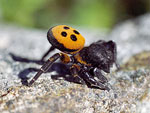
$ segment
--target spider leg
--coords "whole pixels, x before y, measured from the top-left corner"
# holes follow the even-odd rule
[[[43,65],[38,72],[32,79],[28,84],[28,86],[30,86],[38,79],[41,74],[48,71],[52,64],[54,62],[63,55],[61,53],[57,53],[55,54],[46,61]]]
[[[77,67],[74,66],[76,65],[72,65],[70,69],[72,77],[73,76],[74,77],[78,76],[78,71]]]
[[[81,81],[84,85],[85,83],[85,82],[78,74],[78,73],[80,69],[80,68],[77,64],[73,64],[70,69],[71,75],[74,77],[78,77]]]
[[[96,76],[99,80],[102,84],[103,82],[103,84],[108,82],[107,78],[102,74],[100,69],[94,67],[90,67],[88,70],[90,71],[88,71],[92,76]]]
[[[108,82],[107,78],[103,75],[99,69],[95,68],[93,70],[94,77],[95,76],[98,78],[101,83],[103,83],[103,84]]]
[[[97,87],[103,90],[108,90],[109,92],[109,88],[105,85],[103,83],[99,82],[93,78],[95,77],[89,74],[91,73],[89,73],[85,70],[82,69],[82,70],[80,74],[81,77],[90,84],[90,86],[94,87],[92,86]]]
[[[45,57],[52,51],[55,49],[52,45],[47,52],[42,56],[41,61],[44,61]]]

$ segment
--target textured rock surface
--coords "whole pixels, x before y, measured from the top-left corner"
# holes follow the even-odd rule
[[[150,53],[150,31],[149,33],[150,25],[150,15],[146,15],[135,20],[131,20],[124,23],[115,27],[109,35],[103,34],[100,31],[80,29],[84,37],[86,37],[87,45],[92,42],[98,40],[98,39],[113,40],[117,42],[118,48],[118,61],[121,65],[121,69],[117,71],[113,71],[109,74],[104,76],[108,78],[111,89],[109,92],[97,89],[88,88],[86,85],[77,84],[73,82],[69,82],[61,79],[57,80],[52,79],[51,76],[55,72],[47,73],[43,74],[35,83],[32,87],[29,87],[22,85],[21,78],[24,78],[34,76],[35,74],[34,70],[38,69],[41,65],[37,64],[37,60],[41,58],[42,55],[50,46],[46,38],[46,31],[35,30],[31,29],[29,30],[13,27],[8,26],[0,25],[0,111],[5,113],[9,112],[22,113],[22,112],[27,113],[56,113],[54,112],[63,113],[111,113],[109,112],[118,113],[118,112],[125,113],[133,112],[140,113],[147,113],[150,109]],[[34,60],[30,63],[13,60],[10,53],[13,53],[17,59],[22,57]],[[60,68],[55,66],[54,66],[54,68]]]

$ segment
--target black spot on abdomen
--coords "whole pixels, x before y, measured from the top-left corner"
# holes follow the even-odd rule
[[[77,37],[76,36],[72,34],[70,37],[72,41],[77,41]]]

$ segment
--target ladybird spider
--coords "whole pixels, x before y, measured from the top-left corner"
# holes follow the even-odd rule
[[[83,36],[76,30],[71,27],[64,25],[60,25],[53,27],[48,30],[47,37],[48,41],[50,42],[52,46],[51,47],[45,54],[42,58],[42,60],[48,55],[50,51],[54,50],[55,48],[61,50],[59,51],[63,51],[61,53],[57,53],[55,54],[47,60],[37,73],[28,84],[28,86],[31,86],[38,78],[42,73],[47,72],[53,63],[58,59],[59,59],[64,63],[66,64],[71,63],[70,71],[73,77],[78,77],[84,81],[90,84],[90,86],[94,86],[104,90],[108,90],[109,88],[104,84],[108,82],[108,81],[106,77],[102,75],[101,70],[102,70],[107,73],[110,73],[110,68],[113,64],[117,64],[116,61],[116,55],[117,55],[115,42],[111,41],[112,40],[105,42],[107,41],[100,40],[96,42],[93,43],[87,47],[84,47],[85,40]],[[99,81],[94,78],[96,76],[99,80]]]

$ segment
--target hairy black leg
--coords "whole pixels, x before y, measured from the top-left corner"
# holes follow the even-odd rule
[[[62,56],[60,55],[62,54],[57,53],[56,54],[49,58],[40,69],[38,72],[32,79],[28,84],[28,86],[30,86],[38,79],[41,74],[48,71],[54,61],[55,61]]]
[[[73,76],[74,77],[78,76],[78,69],[76,67],[72,66],[70,69],[72,77]]]
[[[103,75],[99,69],[95,68],[93,70],[94,77],[95,76],[98,78],[101,83],[103,83],[103,84],[108,82],[107,78]]]
[[[79,70],[78,69],[75,65],[71,65],[73,66],[70,68],[71,75],[74,77],[78,77],[81,81],[84,85],[85,84],[84,80],[78,75]]]
[[[47,52],[42,56],[41,61],[44,61],[45,57],[52,51],[55,49],[52,45]]]
[[[100,69],[94,67],[90,67],[89,69],[88,67],[88,72],[93,76],[98,78],[99,80],[99,82],[103,83],[103,84],[108,82],[107,78],[102,74]]]
[[[89,74],[91,73],[89,73],[85,70],[82,69],[82,71],[80,73],[81,78],[84,78],[82,79],[89,83],[92,87],[95,86],[93,87],[97,87],[103,90],[109,90],[109,88],[100,82],[99,82],[93,78],[95,77]]]

